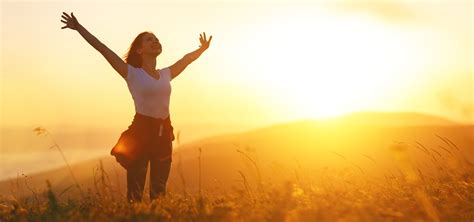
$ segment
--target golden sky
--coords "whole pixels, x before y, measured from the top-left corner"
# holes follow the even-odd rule
[[[1,1],[1,126],[32,126],[125,127],[130,123],[134,113],[133,101],[125,82],[98,52],[94,49],[75,31],[61,28],[60,16],[63,11],[74,14],[82,25],[117,54],[122,57],[137,34],[143,31],[153,31],[163,45],[163,51],[157,60],[157,68],[167,67],[199,46],[199,33],[204,31],[213,37],[210,48],[172,82],[171,113],[173,122],[178,125],[209,124],[259,126],[292,120],[325,118],[357,111],[414,111],[440,115],[457,121],[474,122],[473,108],[472,1],[337,1],[259,1],[183,1],[166,1]]]

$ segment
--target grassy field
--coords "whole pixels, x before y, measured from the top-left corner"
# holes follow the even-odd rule
[[[298,176],[302,171],[295,169],[295,179],[277,184],[257,179],[257,183],[253,185],[247,181],[247,175],[241,173],[242,182],[233,187],[233,191],[224,193],[210,190],[200,190],[196,193],[180,192],[170,192],[164,197],[150,202],[148,198],[140,203],[126,203],[123,193],[113,186],[106,175],[98,173],[95,182],[95,186],[86,190],[72,186],[62,191],[53,190],[46,180],[43,191],[34,193],[30,197],[17,199],[14,195],[0,197],[0,221],[180,221],[472,221],[474,217],[474,179],[469,170],[473,168],[466,162],[459,159],[451,165],[439,163],[433,159],[433,166],[439,169],[441,173],[435,177],[429,177],[411,165],[402,144],[396,144],[392,148],[395,157],[400,164],[400,175],[387,175],[384,180],[376,180],[372,177],[362,175],[356,167],[342,170],[321,169],[321,174],[316,178]],[[75,197],[61,198],[63,193],[79,191]],[[430,151],[427,155],[434,155]]]
[[[197,156],[188,155],[194,162],[186,168],[181,168],[181,160],[177,158],[174,166],[175,174],[173,181],[168,184],[168,193],[164,197],[151,201],[146,194],[143,202],[135,203],[126,202],[124,186],[116,181],[124,181],[123,175],[115,178],[110,171],[104,170],[110,163],[99,164],[91,171],[84,169],[83,174],[92,175],[92,182],[85,185],[80,178],[73,177],[73,167],[68,166],[64,172],[70,172],[70,176],[65,179],[66,186],[61,187],[52,185],[47,180],[31,185],[27,176],[19,177],[12,181],[7,195],[0,195],[0,222],[13,221],[467,221],[472,222],[474,218],[474,165],[470,157],[473,148],[468,140],[461,146],[446,137],[435,135],[436,145],[427,145],[417,142],[410,144],[395,141],[385,151],[396,164],[396,168],[386,168],[381,165],[388,160],[367,155],[361,156],[368,164],[352,161],[355,157],[344,153],[330,152],[331,157],[338,158],[339,162],[325,166],[316,165],[312,169],[302,165],[292,168],[274,168],[270,170],[262,159],[257,159],[251,149],[238,149],[233,151],[248,169],[226,167],[225,162],[230,162],[229,155],[222,161],[210,166],[211,156],[204,156],[205,152],[214,154],[218,151],[195,149],[199,151]],[[210,171],[220,166],[228,174],[235,174],[238,178],[220,186],[213,188],[206,186],[217,171]],[[377,173],[368,173],[369,168],[379,168]],[[53,173],[49,179],[59,174]],[[144,192],[148,195],[148,185]],[[310,157],[311,161],[317,157]]]

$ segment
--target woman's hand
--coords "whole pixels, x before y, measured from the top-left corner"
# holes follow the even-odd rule
[[[206,50],[209,46],[212,39],[212,34],[208,40],[206,39],[206,35],[204,31],[203,34],[200,34],[200,39],[199,39],[201,44],[200,47],[201,49]]]
[[[75,30],[77,30],[78,29],[80,25],[77,20],[75,16],[74,16],[72,12],[70,17],[67,13],[63,12],[63,15],[61,17],[65,20],[61,20],[61,22],[65,23],[66,25],[62,27],[61,28],[61,29],[68,28]]]

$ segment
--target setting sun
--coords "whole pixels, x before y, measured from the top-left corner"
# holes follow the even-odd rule
[[[310,12],[301,11],[293,14],[288,12],[276,13],[251,25],[248,31],[257,34],[242,48],[240,44],[235,50],[244,55],[248,59],[239,62],[246,72],[255,73],[253,87],[269,92],[269,100],[282,107],[289,113],[300,118],[324,118],[380,106],[390,95],[409,96],[413,91],[405,89],[414,85],[416,80],[425,78],[427,70],[424,66],[426,60],[430,58],[429,52],[423,50],[419,36],[413,34],[408,30],[403,30],[399,26],[378,21],[371,17],[355,16],[343,16],[316,9]]]

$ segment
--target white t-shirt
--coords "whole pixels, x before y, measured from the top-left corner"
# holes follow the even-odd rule
[[[148,74],[144,69],[135,67],[127,63],[128,68],[128,72],[126,80],[128,87],[134,101],[135,111],[143,115],[164,119],[169,116],[169,107],[171,91],[171,75],[169,67],[159,69],[160,77],[158,80]]]

